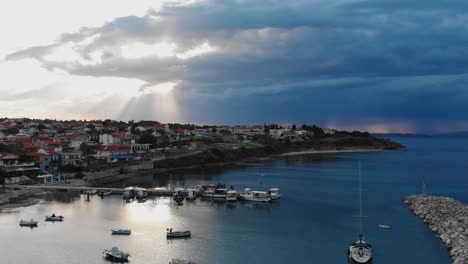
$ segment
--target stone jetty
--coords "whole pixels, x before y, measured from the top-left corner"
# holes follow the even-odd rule
[[[408,205],[410,209],[428,225],[430,229],[438,235],[450,252],[454,264],[468,264],[468,206],[458,201],[451,198],[422,195],[412,195],[404,198],[404,203]]]

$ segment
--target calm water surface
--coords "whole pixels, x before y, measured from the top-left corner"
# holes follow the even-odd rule
[[[436,264],[450,263],[450,257],[440,242],[426,227],[423,223],[411,214],[401,201],[404,196],[421,192],[421,178],[425,177],[430,194],[450,196],[468,203],[468,138],[397,138],[408,147],[408,151],[373,153],[329,155],[311,160],[300,159],[264,162],[214,174],[175,176],[171,178],[157,176],[134,179],[128,182],[148,187],[183,180],[183,185],[194,185],[202,183],[222,182],[241,190],[246,187],[263,188],[270,186],[280,187],[283,194],[282,200],[266,204],[240,203],[230,206],[223,202],[185,202],[183,206],[177,206],[168,198],[153,198],[144,203],[125,203],[117,196],[104,199],[95,196],[89,202],[83,197],[63,193],[36,205],[0,213],[0,243],[1,263],[107,263],[101,256],[102,250],[116,245],[132,254],[132,263],[168,263],[172,257],[206,263],[346,263],[346,250],[349,243],[357,237],[358,225],[357,161],[361,159],[363,170],[365,236],[375,247],[375,264],[415,263]],[[41,221],[38,228],[30,229],[17,226],[20,219],[41,219],[52,212],[66,216],[63,223],[48,223]],[[165,230],[168,226],[177,229],[192,229],[192,239],[168,241],[165,237]],[[132,236],[110,236],[110,228],[132,228]],[[381,223],[391,225],[391,230],[381,230],[376,226]]]

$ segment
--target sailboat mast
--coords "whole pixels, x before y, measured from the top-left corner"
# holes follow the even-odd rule
[[[362,216],[362,194],[361,177],[361,163],[362,162],[358,161],[359,180],[359,209],[360,227],[360,236],[361,238],[363,233]]]

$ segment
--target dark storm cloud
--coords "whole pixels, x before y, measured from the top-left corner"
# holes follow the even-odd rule
[[[252,120],[274,119],[278,121],[315,121],[325,123],[334,118],[342,119],[366,116],[373,120],[409,120],[421,128],[423,121],[452,120],[456,122],[468,119],[468,97],[463,86],[468,68],[468,17],[466,13],[468,5],[465,1],[406,1],[400,0],[344,1],[208,1],[186,6],[167,6],[159,11],[149,10],[143,17],[131,16],[118,18],[97,28],[84,28],[76,32],[62,34],[55,45],[80,42],[93,36],[91,43],[77,44],[75,50],[88,59],[93,52],[102,51],[101,62],[94,64],[64,61],[48,61],[43,56],[56,46],[34,47],[10,55],[6,59],[37,58],[49,69],[59,68],[75,75],[128,77],[143,80],[149,85],[179,80],[177,95],[186,107],[198,111],[187,111],[187,115],[199,121],[218,121],[218,117],[208,117],[213,107],[223,105],[226,113],[234,121],[238,107],[252,112]],[[151,56],[131,60],[120,55],[119,47],[134,42],[153,44],[168,40],[177,44],[176,53],[183,53],[206,42],[218,49],[214,52],[187,59]],[[279,109],[274,102],[285,102]],[[287,106],[286,110],[277,110]]]

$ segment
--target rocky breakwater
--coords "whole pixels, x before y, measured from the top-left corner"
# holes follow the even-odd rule
[[[458,201],[451,198],[422,195],[413,195],[405,198],[403,203],[407,204],[414,214],[421,218],[429,227],[432,231],[438,234],[438,236],[443,242],[450,252],[454,264],[468,264],[468,206]]]

